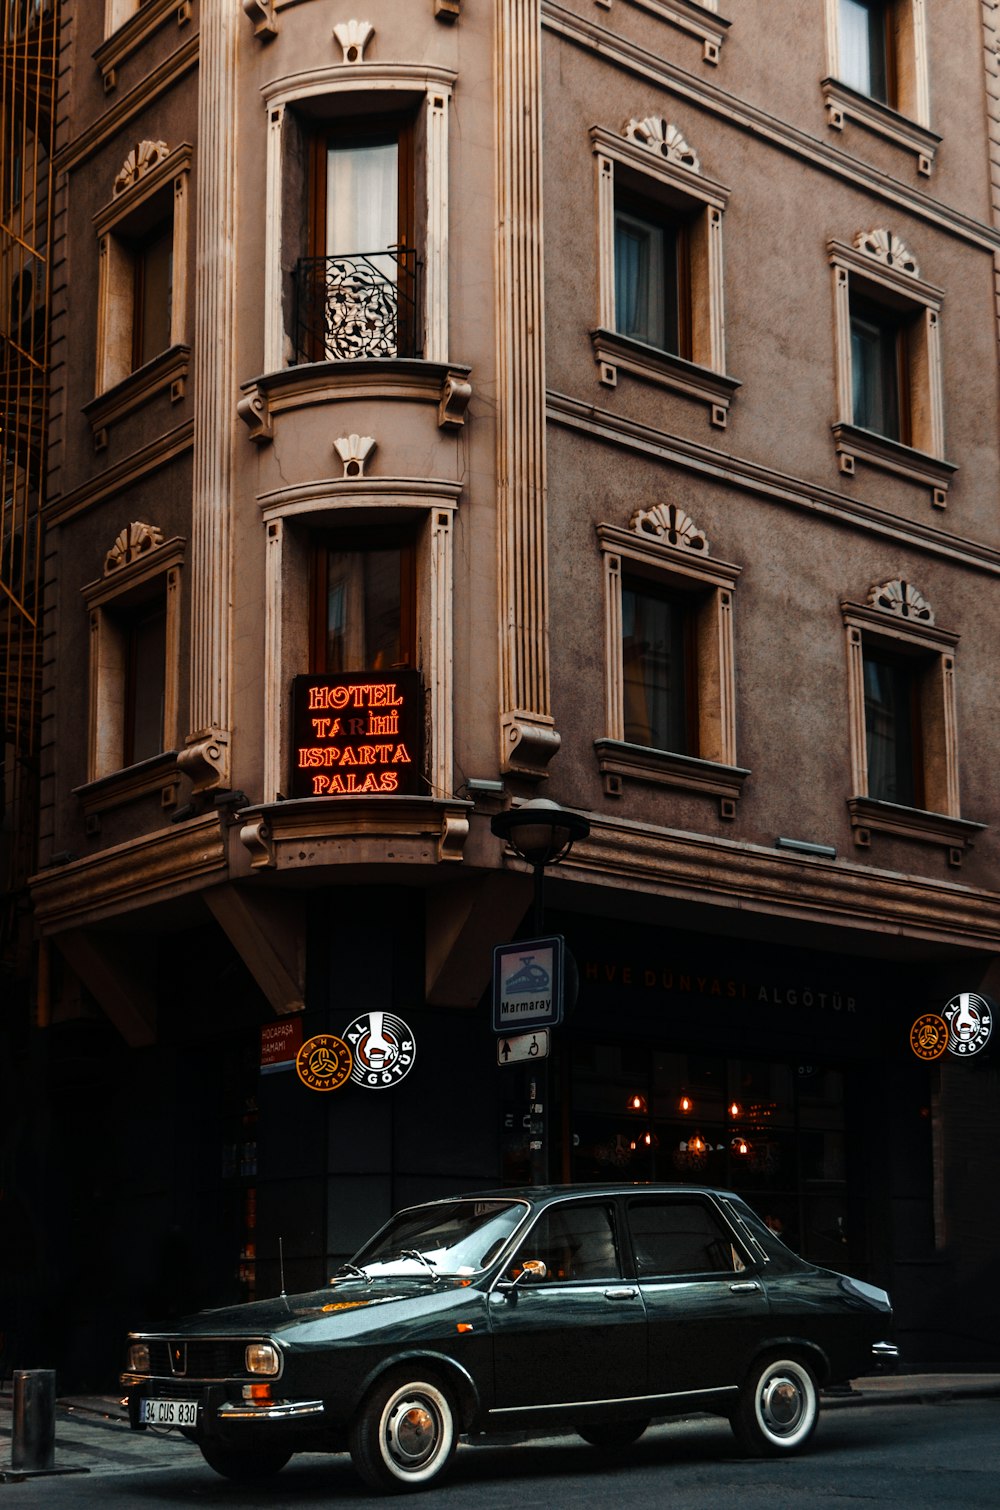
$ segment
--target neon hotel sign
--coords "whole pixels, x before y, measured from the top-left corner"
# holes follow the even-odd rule
[[[293,761],[292,792],[295,797],[336,797],[381,794],[414,795],[420,791],[421,694],[419,672],[400,668],[384,675],[375,672],[298,676],[293,681]]]

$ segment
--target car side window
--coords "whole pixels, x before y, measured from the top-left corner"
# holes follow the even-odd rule
[[[746,1262],[721,1220],[704,1202],[679,1199],[670,1201],[631,1202],[628,1207],[629,1221],[637,1269],[640,1278],[699,1273],[735,1273],[746,1269]]]
[[[569,1280],[613,1280],[621,1278],[621,1263],[611,1207],[599,1204],[552,1208],[543,1213],[524,1239],[508,1272],[508,1278],[516,1279],[528,1260],[539,1260],[545,1265],[546,1275],[537,1281],[542,1284]]]

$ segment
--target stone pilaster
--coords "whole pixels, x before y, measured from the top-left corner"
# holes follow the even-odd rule
[[[496,0],[497,106],[497,344],[498,368],[497,465],[500,598],[500,699],[501,768],[540,778],[560,743],[550,711],[546,510],[545,374],[541,150],[541,0]]]
[[[230,725],[233,426],[237,405],[235,303],[236,265],[236,95],[238,31],[242,21],[240,9],[228,0],[201,0],[200,37],[194,374],[194,447],[190,577],[192,606],[191,645],[190,732],[179,762],[198,791],[230,785]]]

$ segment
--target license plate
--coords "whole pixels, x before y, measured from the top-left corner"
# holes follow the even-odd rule
[[[195,1427],[197,1423],[197,1402],[156,1399],[142,1399],[140,1411],[140,1421],[146,1424],[170,1427]]]

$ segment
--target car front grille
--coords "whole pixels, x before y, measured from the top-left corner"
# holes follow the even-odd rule
[[[149,1340],[150,1374],[171,1379],[217,1380],[229,1378],[248,1378],[255,1377],[247,1371],[245,1354],[248,1339],[206,1338],[175,1339],[166,1338]]]
[[[202,1382],[183,1379],[153,1379],[142,1386],[142,1394],[151,1398],[162,1398],[176,1400],[199,1400],[202,1394],[203,1386]]]

